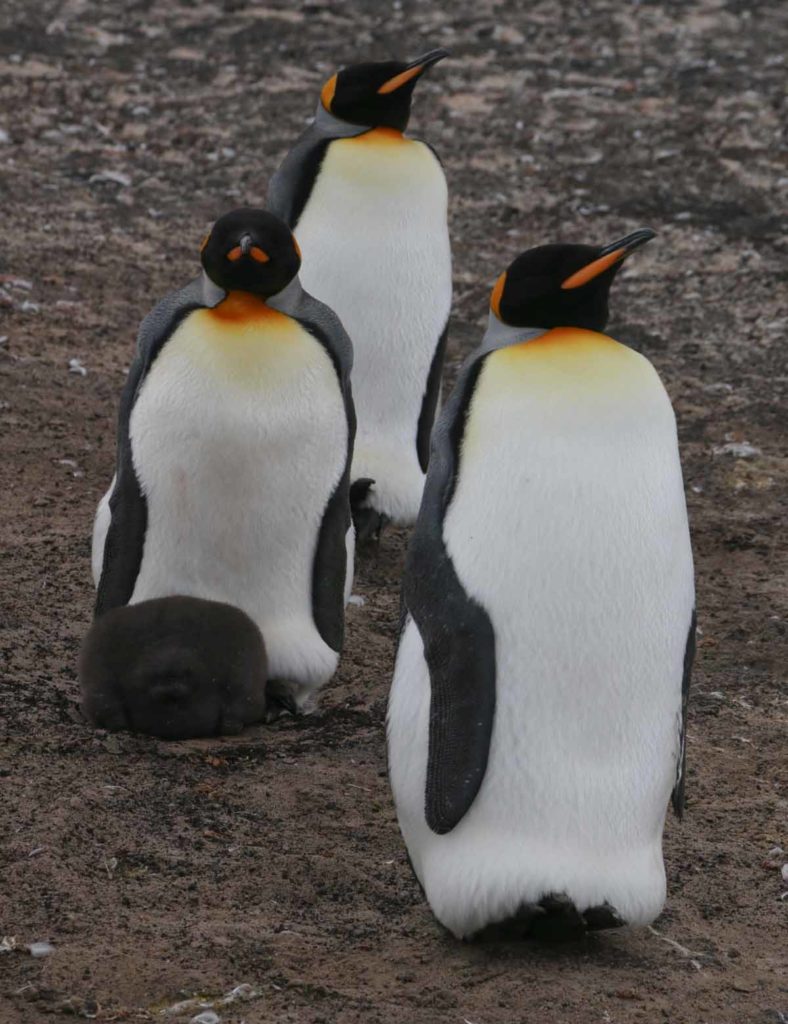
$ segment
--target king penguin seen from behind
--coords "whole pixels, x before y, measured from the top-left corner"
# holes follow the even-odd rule
[[[569,932],[652,921],[666,898],[661,839],[668,800],[679,814],[683,808],[685,715],[695,635],[693,566],[674,414],[656,371],[643,356],[605,335],[609,288],[624,259],[655,235],[645,228],[607,246],[547,245],[525,252],[500,277],[492,293],[489,324],[481,346],[467,361],[435,428],[424,497],[407,558],[404,586],[405,625],[399,647],[388,713],[389,766],[399,821],[415,872],[438,919],[457,936]]]
[[[351,64],[330,77],[321,92],[314,122],[301,136],[272,180],[267,205],[293,228],[303,252],[302,278],[305,287],[337,312],[354,344],[353,390],[358,420],[351,489],[354,517],[361,540],[376,533],[386,518],[412,523],[418,511],[429,451],[429,439],[438,402],[451,298],[451,261],[447,221],[447,187],[441,165],[431,146],[403,134],[408,124],[414,90],[427,71],[449,54],[438,48],[408,63],[392,61]]]

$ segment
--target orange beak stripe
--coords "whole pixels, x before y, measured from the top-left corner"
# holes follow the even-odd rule
[[[254,245],[250,250],[251,257],[257,262],[264,263],[268,262],[270,259],[269,255],[264,250]]]
[[[201,243],[199,251],[202,254],[207,246],[210,238],[210,233],[204,237]]]
[[[416,66],[406,70],[398,74],[387,81],[377,89],[378,94],[385,95],[395,91],[415,77],[421,74],[424,69],[424,65],[416,65]]]
[[[299,259],[302,259],[302,255],[300,247],[294,235],[293,237],[293,243],[294,247]]]
[[[325,84],[321,92],[321,102],[324,108],[329,112],[331,112],[331,105],[336,91],[337,83],[337,74],[334,74]]]
[[[494,314],[500,319],[500,303],[506,283],[507,272],[506,271],[501,274],[496,283],[492,292],[490,302],[490,306]]]
[[[620,260],[626,255],[626,249],[620,248],[593,261],[571,275],[562,282],[561,288],[565,290],[579,287],[589,282]]]
[[[238,261],[242,255],[242,250],[240,246],[236,246],[228,252],[226,258],[231,261],[234,262]]]

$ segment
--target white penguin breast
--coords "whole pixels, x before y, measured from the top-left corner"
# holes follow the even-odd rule
[[[302,622],[305,642],[310,640],[312,567],[322,515],[343,471],[347,453],[347,420],[336,371],[324,347],[294,320],[272,310],[249,310],[242,305],[225,318],[205,309],[191,314],[163,347],[150,370],[132,412],[130,430],[134,466],[148,505],[148,524],[142,565],[132,598],[134,602],[174,592],[233,602],[256,620],[268,643],[280,622]]]
[[[491,353],[483,366],[470,406],[455,492],[444,523],[444,541],[463,586],[489,613],[496,636],[496,716],[487,775],[464,827],[520,827],[528,834],[559,842],[581,829],[590,849],[657,840],[675,771],[683,659],[693,602],[692,559],[673,414],[666,394],[651,366],[637,354],[591,332],[550,332],[537,340]]]
[[[417,423],[433,353],[449,314],[451,299],[451,259],[447,222],[447,187],[440,164],[426,145],[382,128],[355,138],[336,140],[329,145],[312,191],[295,231],[303,254],[301,277],[305,289],[335,309],[354,343],[353,389],[359,424],[357,450],[382,439],[395,451],[398,444],[407,445],[414,462]]]

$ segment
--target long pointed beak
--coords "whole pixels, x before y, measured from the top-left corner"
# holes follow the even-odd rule
[[[450,55],[449,51],[443,48],[429,51],[420,57],[409,63],[404,70],[383,83],[378,89],[378,94],[384,95],[395,91],[402,86],[423,74],[427,70],[436,63]]]
[[[656,237],[656,232],[649,228],[641,228],[622,238],[616,241],[611,243],[602,250],[600,256],[603,257],[619,250],[623,250],[624,254],[624,258],[636,249]]]
[[[562,290],[568,290],[582,286],[597,277],[611,267],[627,258],[633,251],[657,236],[655,231],[644,227],[605,246],[594,260],[571,275],[562,282],[561,286]]]
[[[425,70],[442,60],[451,55],[449,50],[442,48],[436,48],[424,54],[410,63],[407,68],[419,67]]]

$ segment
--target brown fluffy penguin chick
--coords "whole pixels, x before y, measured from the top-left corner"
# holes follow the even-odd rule
[[[244,725],[261,720],[265,716],[267,663],[265,646],[259,629],[245,613],[231,605],[189,597],[172,596],[115,608],[96,619],[83,643],[79,659],[79,676],[83,694],[82,711],[93,724],[113,731],[126,730],[172,740],[240,732]]]

